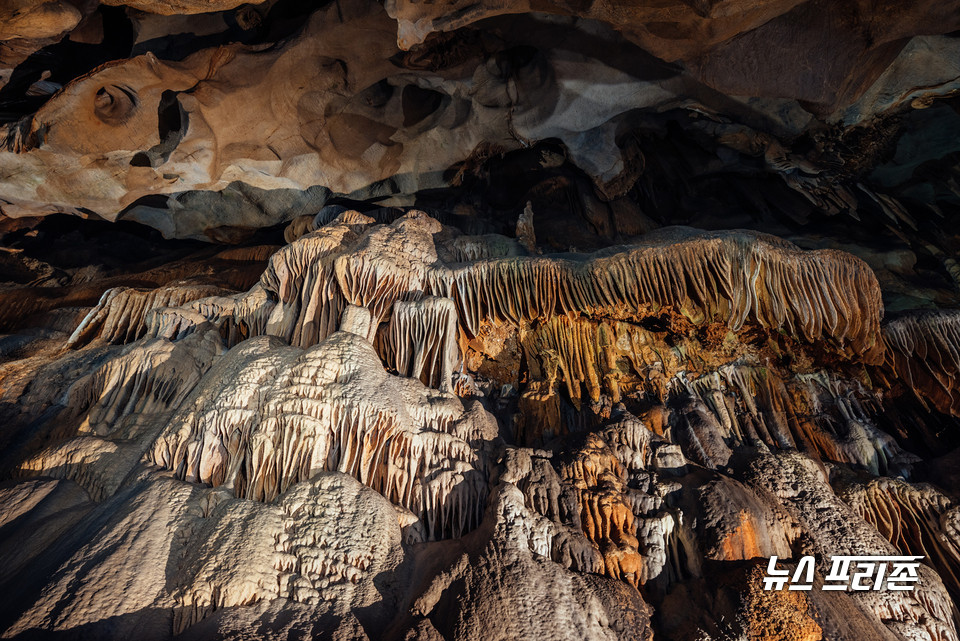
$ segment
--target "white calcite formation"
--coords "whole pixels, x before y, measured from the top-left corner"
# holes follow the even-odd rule
[[[69,638],[116,636],[161,639],[241,638],[251,628],[262,638],[403,639],[492,638],[649,639],[654,622],[676,636],[713,634],[719,620],[771,639],[792,626],[828,638],[848,638],[858,626],[875,639],[957,640],[950,591],[957,589],[957,509],[946,493],[906,481],[919,459],[884,428],[881,395],[860,372],[890,377],[929,343],[946,352],[953,335],[926,329],[924,316],[883,326],[878,283],[862,261],[838,251],[806,252],[772,237],[745,232],[709,233],[671,228],[595,254],[529,255],[510,238],[465,235],[416,210],[387,225],[350,210],[276,251],[258,284],[238,295],[189,283],[148,290],[112,289],[80,321],[72,337],[6,370],[17,431],[4,458],[14,463],[13,479],[1,487],[0,528],[14,538],[35,527],[43,531],[18,556],[13,538],[0,538],[0,588],[24,585],[0,610],[6,638],[57,633]],[[927,556],[917,591],[765,596],[759,586],[767,557],[898,553]],[[680,618],[675,603],[683,597],[696,606]],[[711,601],[713,581],[730,591]],[[19,380],[35,370],[41,382]],[[860,370],[840,366],[855,358]]]
[[[454,369],[459,361],[457,341],[458,326],[456,308],[452,300],[447,298],[427,297],[416,301],[398,301],[394,304],[390,322],[383,338],[384,345],[378,350],[387,360],[387,365],[401,375],[421,379],[426,385],[450,392]]]
[[[400,527],[393,507],[379,495],[343,474],[325,474],[294,487],[275,505],[236,499],[223,490],[200,488],[141,469],[122,492],[78,521],[66,537],[71,544],[62,564],[35,604],[7,631],[7,636],[38,628],[82,638],[84,626],[113,617],[116,622],[110,632],[94,633],[163,640],[220,610],[284,599],[346,618],[353,608],[369,607],[380,599],[374,580],[378,573],[395,569],[402,557]]]
[[[174,283],[159,288],[148,290],[140,290],[122,287],[108,289],[103,295],[98,303],[87,315],[69,338],[67,344],[73,347],[83,345],[95,337],[107,343],[129,343],[144,335],[146,331],[146,312],[159,307],[180,306],[195,299],[209,297],[222,293],[221,289],[216,287],[183,283]]]
[[[282,346],[276,339],[256,338],[239,345],[218,363],[160,435],[147,456],[150,461],[170,469],[185,480],[232,488],[237,496],[270,502],[292,485],[331,469],[349,474],[420,517],[427,537],[458,536],[476,526],[486,502],[487,476],[483,443],[496,437],[496,425],[475,400],[466,407],[455,396],[427,388],[415,380],[387,375],[372,346],[363,338],[348,332],[337,332],[307,351]]]
[[[747,322],[784,330],[801,340],[829,342],[873,362],[883,348],[876,338],[882,314],[879,287],[865,263],[839,251],[804,252],[777,238],[745,232],[705,233],[683,228],[663,230],[633,246],[617,247],[590,255],[514,256],[511,244],[485,238],[466,238],[421,212],[413,211],[389,225],[373,225],[373,220],[352,211],[275,254],[258,287],[236,298],[232,308],[215,299],[210,321],[258,329],[302,347],[315,344],[334,331],[347,304],[368,308],[376,321],[388,321],[395,301],[414,301],[428,295],[454,302],[460,327],[468,336],[477,336],[485,325],[508,324],[517,326],[558,317],[576,318],[580,316],[637,320],[672,310],[695,324],[719,321],[738,331]],[[208,303],[200,299],[189,307],[202,313]]]

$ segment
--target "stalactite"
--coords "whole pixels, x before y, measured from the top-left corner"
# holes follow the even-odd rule
[[[428,297],[417,301],[399,301],[394,304],[391,318],[383,337],[378,343],[378,351],[387,365],[401,375],[420,379],[426,385],[448,392],[452,390],[453,373],[458,359],[457,336],[457,320],[455,306],[452,300]]]
[[[345,302],[334,278],[336,260],[344,249],[357,241],[358,235],[373,220],[354,212],[347,212],[339,217],[336,221],[282,249],[272,256],[269,266],[261,278],[260,287],[278,300],[267,320],[265,333],[280,337],[293,345],[304,347],[317,344],[336,330]]]
[[[708,234],[678,228],[661,232],[638,246],[613,249],[584,257],[538,257],[483,261],[430,273],[429,292],[456,299],[464,329],[475,335],[482,322],[521,324],[562,314],[643,318],[671,306],[696,324],[718,320],[738,331],[749,318],[765,327],[783,330],[808,342],[825,339],[875,362],[882,348],[878,341],[881,306],[878,286],[867,265],[847,254],[832,251],[804,252],[771,237],[735,232]]]
[[[146,317],[149,312],[157,308],[181,306],[197,299],[220,295],[224,292],[221,288],[207,285],[196,285],[189,283],[173,283],[151,290],[141,290],[124,287],[111,288],[105,292],[98,303],[86,316],[67,341],[68,347],[77,348],[87,344],[96,339],[108,343],[129,344],[147,333],[148,325]]]
[[[141,428],[148,428],[157,415],[174,410],[180,406],[223,350],[219,337],[208,325],[207,330],[193,334],[187,340],[175,343],[162,339],[147,339],[131,344],[88,375],[80,379],[65,392],[67,400],[64,419],[69,421],[80,420],[79,432],[102,435],[121,434],[129,438]]]
[[[645,492],[628,487],[628,476],[655,464],[655,451],[666,443],[635,417],[628,415],[601,432],[587,436],[583,445],[569,456],[557,462],[557,482],[576,499],[575,519],[588,539],[597,547],[603,558],[602,573],[638,587],[659,576],[669,565],[669,541],[676,527],[675,516],[663,506],[662,498],[655,492]],[[538,485],[542,487],[549,474],[540,471],[536,476],[539,480],[526,482],[528,497]]]
[[[584,383],[592,399],[604,389],[619,397],[618,360],[624,360],[636,369],[649,366],[645,333],[629,323],[672,310],[694,325],[720,323],[737,332],[749,321],[812,342],[829,343],[868,362],[875,361],[882,346],[877,341],[881,311],[877,282],[865,264],[849,255],[831,251],[805,252],[775,238],[741,232],[701,233],[679,228],[659,232],[638,245],[611,249],[591,255],[518,257],[515,242],[493,236],[463,237],[423,213],[414,210],[389,225],[372,225],[372,219],[350,211],[274,253],[259,285],[232,306],[194,301],[191,306],[234,338],[269,333],[301,348],[316,344],[337,329],[346,304],[368,308],[377,322],[389,321],[395,302],[412,302],[429,295],[454,301],[459,329],[475,337],[484,324],[543,325],[539,343],[558,347],[570,396],[579,399],[579,383]],[[182,334],[181,324],[174,323],[166,333]],[[598,319],[598,325],[583,325],[583,318]],[[620,347],[625,339],[632,348]]]
[[[872,525],[903,554],[923,556],[925,561],[935,569],[955,598],[960,594],[960,533],[956,526],[960,509],[955,502],[933,487],[926,484],[913,485],[899,479],[879,478],[864,484],[847,482],[839,485],[838,494],[859,516]]]
[[[339,331],[304,353],[296,348],[279,349],[265,338],[243,343],[221,360],[190,404],[177,413],[148,455],[154,463],[171,469],[186,480],[230,487],[238,496],[269,502],[296,483],[327,470],[343,471],[419,516],[429,539],[461,535],[477,525],[486,499],[487,484],[482,442],[496,435],[496,426],[475,402],[465,408],[456,397],[424,387],[419,381],[387,375],[371,345],[362,337]]]
[[[953,311],[926,311],[903,316],[888,323],[884,329],[884,339],[887,346],[885,366],[894,380],[899,380],[923,402],[928,402],[939,411],[960,417],[960,387],[957,383],[960,372],[960,313]]]

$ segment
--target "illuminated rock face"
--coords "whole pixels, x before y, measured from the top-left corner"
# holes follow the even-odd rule
[[[235,348],[195,390],[193,398],[170,420],[146,458],[188,481],[232,488],[237,496],[271,502],[290,487],[325,470],[336,470],[355,477],[420,518],[428,538],[458,537],[478,524],[486,499],[488,480],[483,443],[497,437],[496,423],[474,402],[466,409],[455,396],[431,390],[410,379],[392,377],[384,371],[370,343],[354,334],[339,331],[305,352],[292,348],[281,350],[279,340],[252,339]]]
[[[960,117],[956,2],[894,4],[863,0],[841,7],[814,0],[570,4],[564,1],[344,2],[71,2],[16,2],[0,11],[0,581],[0,638],[441,640],[788,639],[958,640],[960,585],[960,424],[959,237]],[[915,590],[824,591],[831,558],[838,555],[923,556]],[[811,591],[763,589],[771,556],[790,574],[814,558]]]
[[[882,378],[915,357],[900,327],[923,328],[926,317],[883,325],[878,283],[863,261],[836,251],[806,252],[768,235],[668,229],[592,255],[529,255],[508,237],[466,235],[414,210],[387,225],[349,210],[273,253],[259,282],[243,293],[172,283],[147,291],[110,289],[61,343],[33,356],[34,368],[6,366],[20,436],[10,441],[15,480],[8,485],[10,523],[49,521],[51,532],[11,569],[9,581],[44,563],[44,546],[55,537],[63,558],[7,609],[8,634],[144,628],[150,638],[226,636],[257,620],[270,635],[302,634],[318,621],[331,638],[486,638],[504,628],[516,635],[547,634],[561,626],[561,638],[651,638],[653,621],[668,635],[716,631],[721,618],[752,636],[848,637],[855,625],[880,638],[957,639],[950,595],[958,590],[953,500],[931,487],[907,481],[920,459],[884,431],[883,405],[856,375],[869,366]],[[925,555],[921,583],[914,592],[768,593],[761,586],[769,556],[897,553]],[[501,363],[508,343],[526,367],[522,383]],[[948,346],[950,334],[912,329],[916,336]],[[791,364],[771,364],[771,354],[789,347],[797,357]],[[690,593],[689,616],[680,617],[677,600]],[[60,401],[52,396],[45,380],[59,381]],[[727,596],[711,603],[703,592],[719,589]],[[507,624],[495,613],[513,611]]]
[[[597,355],[579,355],[580,345],[559,346],[591,327],[564,326],[561,319],[600,318],[634,323],[669,313],[692,325],[721,324],[736,333],[748,323],[782,330],[799,341],[832,343],[841,351],[875,364],[882,348],[877,339],[882,306],[875,278],[863,262],[840,252],[806,252],[770,236],[737,232],[710,234],[682,228],[665,229],[645,237],[637,245],[612,248],[590,255],[527,256],[506,237],[468,237],[415,210],[389,225],[373,225],[373,219],[351,211],[275,254],[258,287],[235,299],[231,322],[266,327],[264,331],[306,348],[334,332],[347,304],[371,309],[374,323],[403,323],[406,316],[456,316],[465,336],[476,339],[488,327],[503,325],[531,327],[542,324],[552,348],[594,367]],[[424,302],[414,313],[396,302],[416,301],[425,296],[448,300],[454,306],[441,312]],[[568,363],[564,367],[573,388],[590,375]],[[610,338],[617,343],[645,340],[638,335]],[[583,339],[588,346],[599,341],[588,333]],[[190,306],[198,310],[206,305],[201,299]],[[449,333],[438,320],[437,333]]]
[[[957,89],[956,40],[938,36],[960,28],[953,3],[930,2],[907,9],[865,0],[850,7],[825,9],[814,1],[772,0],[760,3],[723,2],[705,7],[678,2],[649,7],[598,2],[582,8],[566,3],[459,2],[454,4],[357,2],[346,9],[330,6],[303,17],[302,30],[280,42],[212,47],[189,46],[172,61],[149,52],[103,65],[77,77],[28,83],[10,70],[10,94],[22,84],[25,98],[52,95],[40,108],[3,127],[0,166],[5,182],[0,205],[5,216],[35,216],[60,212],[139,221],[161,230],[166,237],[217,239],[224,229],[264,227],[314,213],[334,194],[409,203],[418,192],[456,186],[476,159],[519,151],[546,139],[563,145],[532,160],[536,168],[577,167],[595,184],[602,201],[624,196],[643,171],[645,150],[635,139],[646,127],[636,110],[709,114],[712,127],[730,116],[768,125],[789,139],[821,135],[810,113],[867,127],[913,103],[924,105]],[[828,144],[815,153],[791,151],[762,130],[743,132],[756,139],[748,148],[732,143],[734,150],[767,157],[769,174],[782,177],[790,190],[849,208],[870,197],[850,191]],[[41,43],[72,28],[104,21],[99,13],[85,16],[69,3],[47,2],[16,9],[9,39]],[[255,30],[271,7],[236,9],[236,2],[143,2],[127,5],[164,15],[222,11],[222,28]],[[525,31],[504,17],[487,32],[474,29],[462,38],[444,34],[491,16],[510,16],[541,11]],[[191,26],[137,14],[139,28],[160,38]],[[545,34],[529,41],[530,29]]]

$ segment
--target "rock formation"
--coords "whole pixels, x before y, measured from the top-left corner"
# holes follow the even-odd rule
[[[959,7],[956,2],[900,4],[863,0],[841,7],[817,0],[637,3],[467,0],[446,3],[147,0],[23,2],[0,8],[0,594],[0,637],[12,639],[336,639],[340,640],[635,639],[960,640],[960,315],[960,198]],[[913,589],[832,589],[831,557],[919,556]],[[809,589],[765,589],[775,576],[807,578]]]

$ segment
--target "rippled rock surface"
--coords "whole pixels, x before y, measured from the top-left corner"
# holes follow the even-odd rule
[[[0,9],[0,590],[0,637],[14,639],[328,639],[351,640],[627,639],[956,640],[960,621],[960,226],[960,6],[955,2],[833,4],[811,0],[630,3],[478,0],[243,4],[221,0],[48,2],[22,0]],[[824,591],[830,557],[839,555],[922,556],[914,590]],[[815,557],[811,591],[764,590],[770,556],[791,574]]]

